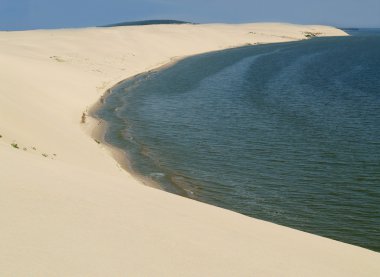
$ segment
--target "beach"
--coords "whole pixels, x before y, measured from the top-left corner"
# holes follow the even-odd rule
[[[378,276],[380,272],[380,255],[375,252],[251,218],[226,210],[198,202],[143,185],[120,166],[107,146],[93,139],[99,122],[88,115],[89,111],[109,89],[122,80],[159,67],[181,57],[252,44],[290,41],[302,39],[310,32],[326,36],[346,35],[343,31],[330,27],[268,23],[235,25],[218,24],[200,25],[159,25],[124,27],[0,32],[1,87],[0,100],[0,187],[1,223],[0,274],[6,276],[44,275],[63,276],[178,276],[295,276]]]

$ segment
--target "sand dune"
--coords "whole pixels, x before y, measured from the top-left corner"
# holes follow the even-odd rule
[[[287,41],[305,38],[305,32],[319,32],[323,35],[346,35],[342,31],[328,27],[268,23],[261,24],[227,25],[220,24],[202,25],[159,25],[124,27],[0,32],[0,276],[380,276],[380,255],[374,252],[247,217],[242,215],[187,199],[142,185],[118,165],[104,145],[96,143],[90,136],[98,122],[88,117],[85,124],[80,123],[82,114],[92,106],[107,89],[123,79],[165,64],[174,58],[249,44]]]

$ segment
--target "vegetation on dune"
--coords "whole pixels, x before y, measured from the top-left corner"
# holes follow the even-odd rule
[[[126,26],[136,26],[149,25],[168,24],[196,24],[190,22],[175,20],[145,20],[141,21],[138,21],[124,22],[112,24],[101,26],[99,27],[107,27]]]
[[[318,36],[322,34],[319,32],[304,32],[304,36],[307,38],[313,38]]]
[[[81,119],[81,123],[84,124],[86,121],[86,113],[84,112],[83,111]]]

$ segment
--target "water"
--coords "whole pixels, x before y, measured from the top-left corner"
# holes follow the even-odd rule
[[[137,76],[122,83],[114,89],[97,115],[110,123],[106,136],[107,141],[127,151],[133,171],[160,184],[165,190],[242,213],[247,215],[371,249],[380,252],[380,36],[376,32],[371,35],[336,38],[323,38],[291,43],[252,46],[195,56],[181,61],[169,68]]]

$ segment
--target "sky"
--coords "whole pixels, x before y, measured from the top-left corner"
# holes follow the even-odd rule
[[[0,0],[0,30],[15,30],[85,27],[104,25],[120,22],[153,19],[173,19],[201,23],[235,23],[258,22],[284,22],[304,24],[321,24],[342,27],[380,27],[380,0],[237,0]]]

